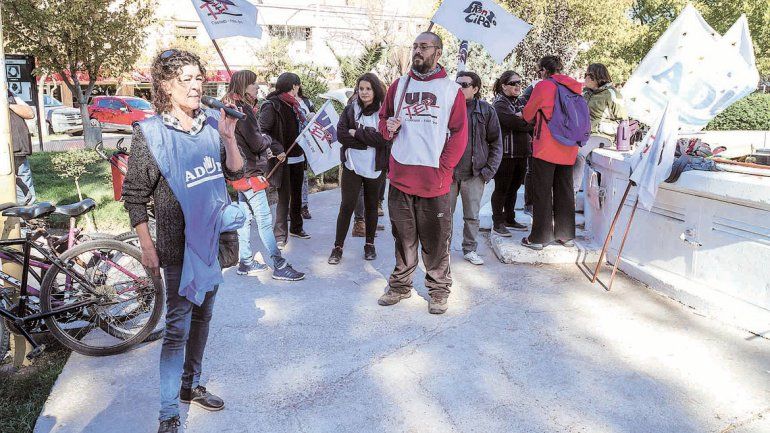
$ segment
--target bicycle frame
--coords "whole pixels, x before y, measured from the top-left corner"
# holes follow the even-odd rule
[[[89,292],[94,292],[91,283],[73,271],[57,257],[49,253],[41,247],[32,242],[31,237],[28,233],[25,238],[20,238],[5,240],[0,240],[0,247],[18,246],[22,244],[24,257],[22,265],[23,269],[22,280],[20,281],[0,270],[0,280],[4,280],[20,291],[18,306],[18,311],[25,312],[28,292],[28,273],[30,266],[30,254],[32,248],[43,255],[54,266],[58,267],[66,276],[83,284]],[[39,346],[26,329],[26,324],[30,322],[77,310],[95,304],[96,300],[88,300],[75,303],[65,307],[54,308],[49,312],[29,315],[17,316],[10,311],[0,306],[0,316],[13,322],[20,333],[32,346],[37,351]]]

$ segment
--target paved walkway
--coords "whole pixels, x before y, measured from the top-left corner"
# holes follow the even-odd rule
[[[362,257],[363,239],[350,237],[341,265],[335,267],[325,264],[332,245],[339,190],[311,195],[312,220],[306,224],[312,240],[291,240],[285,253],[291,262],[311,275],[302,283],[275,282],[266,275],[256,278],[239,277],[230,269],[218,296],[205,363],[204,383],[227,402],[226,410],[212,414],[196,407],[182,413],[187,432],[443,432],[637,432],[642,433],[725,432],[770,432],[770,342],[692,313],[681,305],[621,276],[610,294],[589,283],[577,265],[502,265],[483,241],[479,251],[488,264],[478,268],[462,260],[461,251],[452,251],[454,284],[449,311],[443,316],[428,315],[423,271],[418,271],[417,295],[390,308],[376,305],[394,263],[391,235],[381,231],[377,241],[379,260],[366,263]],[[96,359],[73,354],[58,380],[35,428],[35,432],[153,433],[157,430],[159,341],[118,356]]]

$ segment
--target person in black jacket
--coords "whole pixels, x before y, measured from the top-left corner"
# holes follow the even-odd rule
[[[301,213],[302,189],[305,167],[305,155],[300,145],[293,145],[309,120],[306,115],[299,101],[300,79],[295,73],[284,72],[278,77],[275,90],[269,94],[259,111],[259,128],[271,137],[274,154],[279,164],[285,162],[270,179],[271,186],[278,190],[278,200],[274,230],[275,237],[280,248],[286,244],[289,235],[303,239],[311,238],[303,229],[303,219]],[[289,217],[291,224],[289,228]]]
[[[236,274],[253,276],[262,271],[268,270],[267,265],[256,261],[253,256],[251,244],[251,220],[255,221],[263,244],[274,262],[273,279],[295,281],[304,279],[304,274],[293,269],[282,256],[273,232],[273,222],[266,192],[267,181],[264,177],[268,170],[268,159],[274,151],[281,152],[283,148],[271,147],[272,141],[269,136],[263,135],[260,130],[254,107],[257,97],[257,75],[248,69],[233,73],[224,101],[236,105],[247,117],[237,122],[235,133],[236,141],[244,157],[244,180],[234,186],[238,192],[238,202],[247,217],[246,223],[238,230],[239,244],[239,265]]]
[[[337,221],[335,245],[328,260],[328,264],[338,264],[342,256],[344,243],[354,209],[357,203],[362,185],[364,190],[364,200],[366,232],[364,251],[366,260],[376,260],[376,253],[374,242],[378,218],[377,208],[380,190],[389,158],[389,144],[378,131],[379,110],[385,95],[385,87],[374,73],[366,73],[357,80],[354,97],[342,112],[338,125],[338,140],[342,144],[341,153],[342,170],[341,181],[341,203]]]
[[[500,127],[496,113],[491,105],[479,98],[482,85],[481,78],[474,72],[464,71],[457,74],[456,82],[460,85],[466,100],[466,109],[468,121],[468,142],[462,157],[454,170],[453,180],[450,191],[450,210],[454,214],[458,195],[462,196],[463,218],[464,222],[462,247],[464,259],[475,265],[481,265],[485,263],[477,253],[477,238],[479,227],[479,211],[486,183],[493,179],[501,160],[502,148]]]
[[[531,145],[531,135],[532,127],[522,117],[522,110],[525,104],[521,98],[522,90],[522,77],[514,71],[505,71],[495,82],[493,89],[495,96],[493,105],[497,113],[503,136],[503,151],[502,160],[495,177],[495,188],[491,198],[491,202],[493,214],[493,232],[500,236],[511,237],[510,229],[521,231],[527,231],[527,226],[515,221],[515,207],[518,190],[524,181],[527,168],[527,161],[532,152]]]
[[[30,132],[24,119],[34,119],[34,110],[20,98],[17,99],[9,89],[8,94],[8,101],[10,112],[10,124],[11,140],[13,148],[14,162],[16,169],[16,190],[17,204],[22,205],[33,204],[36,200],[36,195],[29,162],[27,157],[32,153],[32,146]]]

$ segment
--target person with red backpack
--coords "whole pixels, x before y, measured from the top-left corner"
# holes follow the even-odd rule
[[[522,239],[522,245],[538,251],[553,242],[569,247],[574,245],[575,229],[573,179],[572,172],[579,147],[587,142],[590,132],[590,117],[587,105],[582,95],[582,85],[571,77],[561,74],[563,64],[557,56],[544,56],[538,63],[538,71],[542,80],[534,88],[531,96],[523,111],[523,119],[534,124],[533,150],[531,164],[531,178],[533,213],[533,222],[530,234]]]

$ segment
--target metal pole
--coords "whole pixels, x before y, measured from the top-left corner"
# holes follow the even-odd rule
[[[623,196],[614,216],[610,227],[602,248],[591,282],[595,283],[597,279],[601,265],[605,256],[615,229],[615,227],[620,215],[624,204],[627,199],[631,186],[631,182],[629,181]]]
[[[213,45],[214,43],[215,48],[219,55],[230,77],[231,79],[232,77],[232,73],[228,64],[225,59],[221,50],[216,41],[216,40],[212,39]]]
[[[15,170],[10,131],[10,116],[7,96],[8,90],[6,75],[3,31],[1,19],[0,21],[0,72],[0,97],[0,140],[0,202],[16,202]],[[26,354],[30,349],[23,337],[15,334],[12,339],[13,364],[17,369],[24,364]],[[0,216],[0,239],[20,238],[20,229],[18,220]],[[22,280],[22,267],[7,260],[2,266],[4,272],[12,276],[18,280]],[[0,0],[0,16],[2,13],[2,4]]]
[[[435,23],[432,21],[431,20],[428,28],[426,31],[428,32],[431,32],[433,28]]]
[[[620,247],[618,251],[617,257],[613,266],[613,270],[611,276],[610,282],[607,288],[607,292],[611,290],[613,283],[621,258],[622,253],[635,213],[637,209],[638,203],[638,197],[632,209],[624,234]]]

